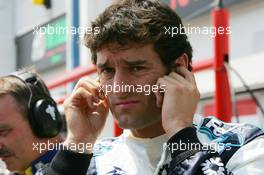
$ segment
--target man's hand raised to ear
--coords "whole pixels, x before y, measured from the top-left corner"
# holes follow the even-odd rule
[[[168,75],[162,77],[158,79],[157,83],[161,86],[165,86],[165,92],[163,97],[162,110],[162,121],[163,127],[169,138],[171,137],[183,128],[192,126],[193,116],[195,112],[200,96],[199,92],[196,85],[195,79],[193,73],[188,71],[185,67],[181,66],[176,68],[176,72],[172,72]],[[159,95],[158,99],[162,98]]]
[[[64,103],[64,107],[67,125],[68,132],[67,137],[64,143],[64,146],[67,146],[71,144],[86,143],[94,144],[97,138],[101,132],[105,124],[106,118],[108,114],[109,110],[107,99],[104,94],[100,89],[100,84],[96,82],[93,82],[87,78],[82,78],[77,84],[73,91],[71,95]],[[93,150],[86,150],[86,153],[91,153]]]

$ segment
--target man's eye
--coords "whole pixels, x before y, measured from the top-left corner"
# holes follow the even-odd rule
[[[142,66],[135,66],[131,67],[131,70],[134,71],[139,71],[144,69],[144,67]]]
[[[104,68],[99,72],[102,73],[106,73],[107,74],[115,72],[114,71],[114,69],[112,68]]]
[[[7,136],[10,130],[0,130],[0,136],[5,137],[3,136]]]

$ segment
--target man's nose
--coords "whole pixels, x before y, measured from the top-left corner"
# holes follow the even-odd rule
[[[126,82],[126,78],[128,78],[125,74],[125,73],[121,71],[117,71],[114,77],[113,81],[113,85],[117,85],[120,86]]]
[[[127,93],[125,86],[131,84],[129,77],[129,75],[124,72],[120,71],[117,71],[115,75],[112,83],[113,89],[113,93],[116,94],[122,94]]]

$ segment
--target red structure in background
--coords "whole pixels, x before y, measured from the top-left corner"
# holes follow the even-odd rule
[[[228,122],[232,121],[231,120],[232,112],[232,105],[230,91],[230,87],[228,78],[228,74],[224,64],[228,63],[229,55],[229,37],[226,31],[226,30],[229,26],[228,22],[229,16],[227,9],[222,8],[221,1],[219,3],[219,7],[214,9],[212,12],[213,21],[213,25],[217,30],[216,35],[214,39],[214,59],[215,81],[215,116],[223,121]],[[219,31],[220,29],[224,29],[224,33],[220,33]]]
[[[193,63],[193,72],[201,71],[206,69],[213,68],[215,73],[215,116],[221,120],[228,122],[231,120],[231,105],[232,105],[231,101],[230,90],[227,72],[225,68],[224,63],[228,61],[228,53],[229,55],[228,48],[229,48],[228,41],[228,35],[225,31],[223,35],[217,32],[216,31],[216,36],[214,40],[214,59],[208,59]],[[77,80],[84,76],[90,75],[96,72],[94,65],[90,67],[80,67],[66,73],[58,79],[48,83],[48,88],[51,89],[58,87]],[[213,20],[213,24],[217,29],[220,27],[226,29],[228,26],[228,11],[220,6],[219,8],[213,9],[212,14]],[[115,122],[114,125],[114,136],[118,136],[122,133],[122,129],[119,128]],[[65,96],[56,101],[62,104],[66,97]]]

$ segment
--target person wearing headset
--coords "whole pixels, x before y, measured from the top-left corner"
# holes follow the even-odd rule
[[[56,104],[52,98],[46,86],[41,78],[37,74],[27,70],[22,70],[0,78],[0,157],[5,163],[9,171],[21,174],[30,175],[36,175],[43,171],[47,167],[57,151],[55,148],[62,140],[60,133],[62,127],[63,121]]]

